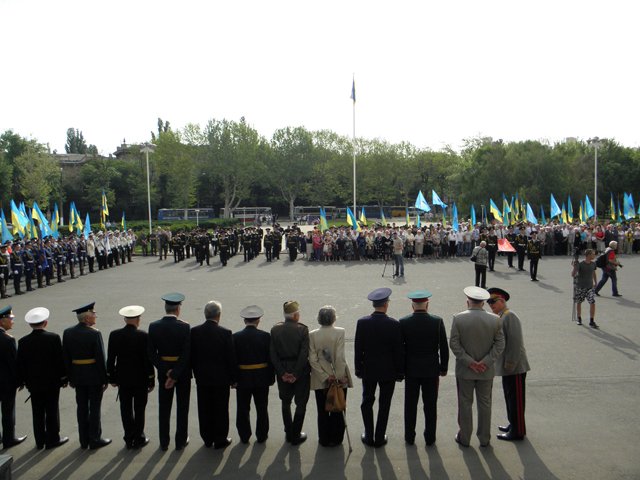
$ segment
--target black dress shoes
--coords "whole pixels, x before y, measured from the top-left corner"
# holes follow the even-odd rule
[[[51,444],[47,444],[45,448],[48,450],[56,448],[64,444],[66,444],[69,440],[69,438],[67,437],[62,437],[56,442]]]
[[[3,445],[5,450],[6,449],[7,449],[17,445],[23,442],[27,437],[26,434],[25,436],[17,437],[8,440],[4,440]]]
[[[501,440],[508,441],[519,441],[523,440],[524,437],[511,434],[512,433],[504,433],[506,434],[501,434],[497,435],[497,438]]]
[[[361,440],[363,444],[373,447],[374,446],[374,442],[366,436],[367,435],[363,433],[361,436]]]
[[[110,439],[105,439],[101,438],[97,440],[89,443],[89,449],[91,450],[95,450],[111,444],[112,440]]]
[[[377,448],[383,447],[384,446],[388,443],[388,439],[387,435],[383,435],[385,436],[381,439],[374,442],[374,446]]]
[[[214,445],[214,449],[219,450],[219,449],[223,449],[230,445],[232,442],[231,438],[227,438],[221,442],[216,442]]]
[[[291,445],[295,446],[304,443],[307,439],[307,435],[305,432],[301,432],[298,437],[299,438],[291,439],[290,441]]]
[[[465,447],[469,447],[469,444],[465,444],[461,442],[458,435],[456,435],[454,439],[456,443],[457,443],[461,446],[467,448]]]
[[[498,426],[498,429],[502,432],[508,433],[511,429],[511,426],[509,425],[505,426]]]
[[[405,441],[407,445],[411,445],[411,446],[415,445],[415,438],[409,437],[405,437]]]
[[[160,447],[161,450],[163,451],[167,451],[168,449],[168,445],[161,444]]]
[[[133,449],[138,449],[144,447],[149,444],[150,439],[146,437],[142,437],[134,441]]]
[[[176,451],[180,451],[184,449],[189,443],[190,439],[188,436],[186,440],[184,443],[180,444],[176,444]]]
[[[263,437],[257,438],[257,443],[261,444],[265,443],[268,437],[267,436]]]

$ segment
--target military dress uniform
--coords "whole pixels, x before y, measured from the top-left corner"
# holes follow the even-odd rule
[[[170,440],[170,416],[175,392],[177,406],[176,415],[176,430],[175,437],[176,449],[183,449],[188,443],[188,417],[191,386],[190,353],[190,328],[189,324],[173,315],[166,315],[162,319],[152,322],[149,326],[149,336],[148,343],[150,359],[157,370],[158,386],[159,420],[159,435],[160,445],[163,450],[167,450]],[[177,293],[163,295],[162,300],[171,305],[181,304],[184,299],[184,295]],[[169,378],[175,382],[175,386],[167,389],[165,384]]]
[[[449,351],[445,326],[442,318],[428,313],[426,308],[428,299],[432,294],[426,290],[422,291],[411,292],[408,297],[415,302],[424,303],[425,309],[415,311],[411,314],[400,319],[400,327],[404,349],[405,367],[405,402],[404,407],[405,429],[405,439],[407,443],[413,444],[415,440],[415,429],[417,417],[417,407],[421,391],[422,395],[425,420],[424,437],[427,445],[432,445],[436,441],[437,405],[439,382],[439,377],[446,375],[448,369]]]
[[[93,326],[90,326],[83,322],[79,322],[75,326],[65,329],[63,336],[63,351],[70,385],[75,389],[76,395],[78,428],[81,447],[95,449],[109,444],[111,440],[102,438],[101,421],[101,405],[103,393],[107,386],[107,377],[103,339],[100,331]],[[79,315],[85,312],[92,312],[95,302],[72,311]]]
[[[363,443],[370,446],[382,446],[387,443],[386,431],[391,403],[395,387],[395,382],[403,379],[404,361],[404,355],[399,322],[382,311],[375,311],[370,315],[360,318],[357,322],[354,349],[354,363],[356,376],[362,379],[363,392],[361,410],[364,426]],[[375,290],[368,295],[368,299],[373,302],[375,308],[384,306],[388,301],[391,291],[388,287]],[[373,406],[375,399],[375,392],[379,387],[379,404],[377,420],[374,426]]]
[[[14,244],[14,249],[10,255],[10,259],[11,269],[13,273],[14,290],[16,295],[21,295],[25,293],[21,289],[21,280],[24,270],[24,266],[21,251],[19,244]]]
[[[22,257],[24,269],[25,279],[25,283],[26,291],[33,291],[32,282],[34,275],[36,267],[36,263],[35,258],[33,252],[31,248],[31,242],[27,242],[25,246],[25,250],[22,251]]]
[[[145,412],[148,399],[148,392],[154,388],[155,379],[153,366],[148,355],[148,333],[129,323],[122,328],[111,332],[108,344],[107,369],[108,382],[113,385],[117,385],[120,404],[120,410],[124,433],[124,440],[127,448],[139,448],[147,444],[148,440],[144,432],[145,422]],[[119,309],[119,314],[126,318],[135,318],[141,316],[145,308],[138,306],[130,306]]]
[[[10,266],[10,257],[7,251],[7,244],[0,246],[0,298],[4,299],[9,297],[12,295],[8,295],[6,291],[6,287],[9,276]]]
[[[494,271],[495,260],[497,251],[497,246],[498,240],[497,236],[494,231],[491,231],[488,236],[486,241],[487,243],[486,247],[488,254],[488,267],[489,271]]]
[[[527,238],[523,233],[519,233],[516,238],[516,244],[515,246],[517,255],[518,263],[518,271],[524,271],[524,264],[527,246]]]
[[[203,324],[191,328],[191,366],[197,385],[197,399],[199,426],[201,437],[207,447],[223,448],[229,444],[228,438],[229,426],[229,408],[230,386],[235,383],[236,363],[235,354],[231,331],[212,319],[207,319]]]
[[[66,386],[68,382],[61,339],[56,333],[46,331],[43,327],[31,330],[31,333],[21,338],[18,343],[17,365],[20,383],[26,385],[30,394],[35,442],[38,449],[45,447],[49,449],[62,445],[68,441],[68,437],[60,437],[59,404],[60,388]],[[28,312],[25,317],[26,322],[33,325],[43,322],[49,318],[49,310],[42,307],[36,307]]]
[[[0,309],[0,320],[2,323],[0,330],[0,408],[2,416],[2,442],[5,449],[9,448],[22,442],[26,437],[16,437],[15,432],[15,401],[17,388],[19,387],[19,381],[17,367],[17,355],[16,340],[6,331],[12,327],[14,315],[12,313],[12,308],[10,305]],[[8,321],[9,325],[5,325]]]
[[[295,320],[287,320],[276,324],[271,330],[270,357],[277,375],[279,394],[282,404],[282,414],[286,437],[287,441],[296,445],[306,440],[306,435],[301,432],[306,411],[306,407],[310,393],[310,368],[308,360],[309,350],[309,332],[307,326]],[[295,314],[299,307],[297,302],[287,301],[283,307],[285,314]],[[293,384],[282,379],[287,374],[292,374],[295,378]],[[293,400],[296,406],[293,419],[291,413],[291,404]]]
[[[248,323],[244,329],[233,334],[233,338],[237,363],[236,384],[237,408],[236,425],[241,441],[247,444],[252,434],[250,419],[251,398],[253,398],[256,410],[256,438],[258,443],[262,443],[267,440],[269,429],[268,400],[269,388],[275,381],[274,370],[270,357],[270,347],[271,337],[269,333],[258,329],[257,325]],[[253,320],[261,318],[263,314],[262,308],[255,306],[251,306],[242,310],[240,315],[247,320]]]
[[[527,253],[530,263],[530,271],[531,281],[538,281],[537,278],[538,264],[541,254],[541,246],[540,242],[534,232],[532,232],[532,238],[528,241],[527,248]]]

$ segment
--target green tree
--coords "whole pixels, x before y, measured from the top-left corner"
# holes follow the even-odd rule
[[[15,159],[15,166],[18,177],[18,185],[20,197],[24,199],[25,204],[31,204],[36,200],[42,209],[46,210],[51,200],[54,200],[53,195],[60,191],[60,173],[59,166],[49,154],[43,152],[39,149],[34,149],[28,147],[20,156]]]

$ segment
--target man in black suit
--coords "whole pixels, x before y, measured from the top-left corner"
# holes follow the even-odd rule
[[[101,404],[104,392],[108,385],[107,381],[104,346],[101,333],[94,326],[96,322],[97,315],[94,309],[95,302],[86,305],[73,310],[77,316],[78,323],[73,327],[67,328],[63,335],[63,349],[70,386],[76,390],[77,416],[81,448],[97,449],[110,444],[112,440],[102,438],[101,421]]]
[[[198,414],[200,433],[206,447],[214,446],[215,450],[227,447],[232,441],[228,438],[229,426],[229,406],[230,386],[235,383],[236,362],[231,330],[219,325],[221,317],[221,303],[214,301],[210,301],[205,306],[204,310],[205,322],[191,329],[191,364],[197,387],[197,396]]]
[[[2,441],[5,449],[9,448],[22,442],[26,439],[26,436],[15,437],[15,403],[16,391],[19,385],[16,361],[17,357],[16,341],[8,332],[13,326],[14,315],[12,313],[12,307],[9,305],[0,309],[0,398],[2,418]]]
[[[409,445],[413,445],[415,441],[415,429],[417,417],[417,407],[421,391],[424,407],[425,423],[424,438],[428,446],[434,445],[436,439],[437,407],[439,377],[447,375],[449,356],[449,351],[446,332],[442,318],[428,313],[429,299],[432,295],[430,291],[424,290],[411,292],[408,296],[412,301],[413,314],[407,316],[400,319],[400,326],[404,348],[405,362],[405,402],[404,406],[405,428],[405,440]]]
[[[17,366],[21,386],[25,384],[30,393],[35,441],[38,449],[44,448],[49,449],[55,448],[68,442],[68,437],[60,437],[59,404],[60,387],[66,387],[68,383],[65,366],[61,339],[56,333],[46,331],[50,314],[49,310],[43,307],[37,307],[27,312],[25,319],[33,331],[19,340],[18,345]]]
[[[250,408],[252,396],[256,407],[256,437],[258,444],[266,441],[269,429],[268,402],[269,387],[274,384],[275,379],[273,366],[270,360],[270,334],[257,328],[264,313],[260,307],[253,305],[243,309],[239,314],[244,318],[245,328],[233,334],[237,363],[236,383],[237,405],[236,427],[242,443],[248,443],[252,433],[250,421]]]
[[[355,337],[355,372],[357,377],[362,379],[363,387],[363,394],[361,409],[365,430],[361,438],[363,443],[370,446],[380,447],[386,445],[387,441],[386,430],[391,402],[395,387],[395,381],[402,381],[404,365],[400,326],[399,322],[386,314],[389,304],[389,298],[392,292],[390,288],[379,288],[369,294],[368,299],[373,302],[374,312],[370,315],[360,318],[357,323]],[[374,430],[373,407],[375,399],[375,391],[379,386],[379,407],[376,425]]]
[[[108,380],[111,385],[118,388],[121,415],[124,431],[124,439],[127,449],[135,449],[143,447],[148,444],[149,440],[144,433],[145,419],[145,411],[149,393],[154,389],[154,371],[153,366],[148,356],[148,334],[144,331],[139,329],[141,315],[145,311],[144,307],[133,305],[119,309],[119,315],[123,316],[126,324],[123,328],[111,332],[108,344],[107,369]]]
[[[179,318],[184,295],[179,293],[168,293],[161,298],[165,301],[165,315],[162,319],[152,322],[149,327],[148,351],[150,360],[156,368],[158,377],[159,427],[159,437],[161,450],[167,451],[170,439],[170,421],[172,404],[175,390],[177,403],[175,444],[177,450],[181,450],[189,443],[188,432],[188,417],[191,386],[190,351],[190,325]]]

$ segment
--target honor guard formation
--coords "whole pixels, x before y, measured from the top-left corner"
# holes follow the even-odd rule
[[[198,429],[206,448],[223,449],[231,445],[229,409],[231,389],[236,390],[236,429],[240,443],[264,443],[270,438],[269,389],[277,383],[285,441],[294,447],[308,440],[303,428],[308,400],[313,389],[316,402],[319,445],[329,448],[343,444],[345,433],[352,449],[346,418],[347,391],[354,383],[345,353],[345,329],[337,326],[336,308],[326,304],[317,314],[318,327],[312,330],[302,322],[303,310],[298,302],[290,299],[282,304],[283,319],[267,332],[259,328],[264,312],[258,305],[247,306],[239,313],[245,328],[234,332],[224,326],[222,304],[216,300],[205,303],[202,322],[195,326],[181,315],[185,295],[176,292],[163,295],[165,315],[149,324],[148,333],[141,327],[144,306],[132,305],[118,309],[125,325],[109,334],[106,350],[98,324],[95,301],[74,309],[76,324],[65,329],[62,338],[46,329],[51,320],[48,308],[34,307],[23,316],[32,331],[17,342],[9,333],[15,320],[11,305],[0,309],[0,397],[2,416],[2,442],[5,450],[27,439],[15,431],[16,390],[26,387],[30,394],[35,445],[37,449],[52,449],[69,443],[69,436],[60,436],[59,405],[60,389],[69,386],[75,390],[79,446],[83,449],[100,449],[113,442],[102,435],[101,401],[108,386],[117,387],[125,448],[141,449],[150,443],[144,418],[149,393],[158,389],[158,448],[167,451],[173,439],[176,451],[189,445],[188,424],[192,378],[196,383]],[[472,406],[475,395],[478,406],[477,434],[480,445],[486,447],[491,441],[491,392],[494,376],[502,376],[508,421],[498,427],[497,439],[514,442],[525,438],[525,378],[529,369],[519,317],[506,306],[511,295],[501,288],[484,289],[476,286],[465,288],[466,308],[454,316],[448,343],[443,319],[430,312],[431,292],[422,289],[408,294],[408,315],[398,320],[387,315],[392,290],[379,287],[368,295],[373,312],[356,321],[353,372],[361,381],[362,444],[378,449],[389,442],[386,431],[396,383],[404,381],[404,441],[409,445],[416,444],[417,407],[422,394],[425,427],[422,434],[427,447],[436,444],[439,378],[448,374],[450,350],[454,355],[458,398],[458,432],[454,440],[463,447],[469,447],[473,426]],[[250,422],[251,400],[257,412],[255,427]],[[175,429],[170,425],[175,396]],[[374,414],[377,391],[378,412]],[[493,314],[484,309],[487,302]]]
[[[136,243],[136,235],[130,230],[122,232],[115,230],[106,232],[100,231],[96,234],[90,233],[86,239],[82,236],[71,235],[58,238],[48,237],[23,241],[6,242],[0,246],[0,298],[12,297],[7,291],[10,278],[12,279],[15,296],[36,290],[34,289],[34,279],[39,290],[55,284],[51,282],[64,283],[66,278],[74,279],[85,275],[131,262]]]

